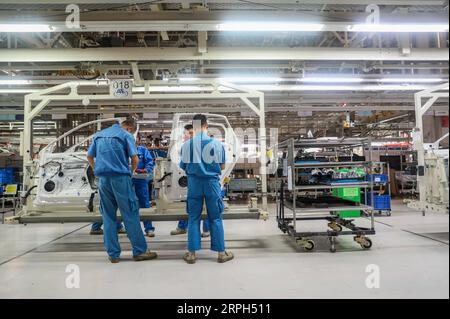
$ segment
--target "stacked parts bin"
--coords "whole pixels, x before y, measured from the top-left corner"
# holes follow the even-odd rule
[[[10,184],[14,183],[14,169],[12,168],[1,168],[0,171],[0,185],[5,184]]]

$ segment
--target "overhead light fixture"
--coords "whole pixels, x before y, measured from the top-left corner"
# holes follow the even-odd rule
[[[20,32],[50,32],[54,31],[52,26],[51,26],[47,24],[20,24],[13,23],[9,24],[0,24],[0,32],[9,32],[13,33]]]
[[[31,80],[26,80],[20,79],[22,80],[9,79],[3,80],[5,79],[0,79],[0,85],[27,85],[32,83]]]
[[[447,80],[442,78],[383,78],[385,79],[381,79],[377,80],[380,82],[387,83],[438,83],[448,81],[448,78]]]
[[[202,80],[202,79],[195,77],[180,77],[178,80],[182,82],[190,82]]]
[[[25,94],[32,93],[40,91],[39,89],[4,89],[0,88],[0,94]]]
[[[239,31],[262,32],[274,32],[278,31],[285,32],[317,32],[321,31],[325,28],[325,24],[316,24],[294,23],[273,23],[251,22],[232,22],[228,23],[217,24],[217,31]]]
[[[299,79],[300,82],[311,83],[361,83],[367,81],[367,80],[363,78],[349,77],[328,77],[322,76],[324,77],[307,77]]]
[[[253,77],[243,76],[228,76],[224,77],[221,77],[217,79],[217,80],[225,82],[236,83],[272,83],[281,82],[285,79],[278,77],[266,77],[262,76],[258,77],[252,76]]]
[[[351,32],[370,32],[401,33],[405,32],[410,33],[422,33],[445,32],[449,32],[449,24],[356,24],[354,25],[349,25],[347,29]]]

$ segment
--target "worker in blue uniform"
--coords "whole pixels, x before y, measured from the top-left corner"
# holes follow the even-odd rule
[[[181,151],[181,156],[180,167],[186,172],[188,179],[188,185],[187,208],[189,217],[188,230],[188,251],[183,258],[188,264],[193,264],[197,262],[196,251],[201,249],[200,225],[204,202],[206,203],[208,219],[210,224],[211,240],[211,250],[218,253],[218,262],[223,263],[233,260],[234,256],[231,252],[227,252],[225,248],[224,230],[222,216],[224,210],[224,206],[221,191],[220,178],[222,171],[225,167],[225,150],[223,144],[207,135],[208,125],[206,115],[199,114],[194,116],[193,123],[195,137],[183,144]]]
[[[139,135],[138,135],[136,140],[137,150],[139,161],[136,171],[137,174],[152,174],[154,167],[154,161],[152,156],[147,148],[141,145],[141,139]],[[142,179],[144,178],[133,178],[133,184],[135,189],[136,195],[138,199],[140,208],[150,208],[149,178]],[[148,220],[143,220],[145,235],[151,237],[155,237],[155,229],[153,226],[152,221]]]
[[[118,263],[120,259],[121,249],[119,242],[117,228],[117,209],[119,209],[127,231],[127,235],[131,243],[134,261],[152,260],[157,258],[157,254],[149,251],[140,223],[138,202],[132,182],[132,176],[135,172],[139,163],[138,155],[134,139],[131,134],[136,130],[136,124],[134,120],[124,120],[121,125],[116,124],[97,133],[94,137],[87,156],[90,165],[99,179],[100,211],[104,225],[104,243],[111,263]]]
[[[170,232],[172,236],[182,235],[187,233],[188,223],[188,219],[184,219],[179,221],[176,229]],[[193,138],[194,136],[194,132],[193,125],[191,124],[187,124],[184,128],[184,138],[183,142],[185,142]],[[201,235],[201,237],[206,238],[210,237],[210,231],[209,222],[207,219],[203,221],[203,231]]]

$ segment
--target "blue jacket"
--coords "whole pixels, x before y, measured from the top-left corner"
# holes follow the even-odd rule
[[[154,168],[154,160],[150,152],[146,147],[142,146],[137,146],[137,151],[139,159],[138,169],[146,169],[148,173],[152,173]]]
[[[114,124],[114,125],[97,133],[94,137],[91,145],[88,151],[88,155],[96,159],[95,171],[94,172],[96,176],[106,176],[127,175],[131,175],[130,162],[130,158],[137,155],[137,151],[134,138],[131,134],[121,128],[119,124]]]
[[[197,135],[192,139],[183,144],[181,151],[181,157],[180,168],[184,170],[189,177],[210,178],[218,178],[222,175],[221,165],[225,163],[225,150],[223,144],[214,138],[210,138],[205,132]]]

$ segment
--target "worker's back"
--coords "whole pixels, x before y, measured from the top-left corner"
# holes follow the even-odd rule
[[[201,133],[196,135],[194,138],[188,141],[182,146],[180,167],[185,170],[187,175],[190,176],[204,178],[219,178],[222,172],[221,165],[225,163],[225,151],[223,145],[215,139],[211,138],[205,133]]]
[[[99,132],[94,136],[93,141],[88,153],[91,156],[96,158],[95,173],[96,176],[130,175],[131,171],[129,165],[129,160],[132,155],[136,154],[136,148],[133,136],[121,128],[119,124],[115,124],[109,128],[103,130]]]

